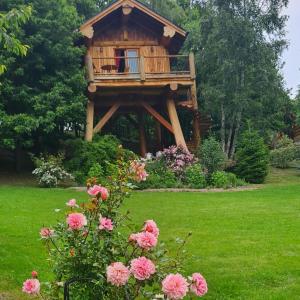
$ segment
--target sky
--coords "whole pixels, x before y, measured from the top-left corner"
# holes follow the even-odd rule
[[[285,80],[287,88],[292,89],[291,94],[294,95],[296,94],[298,85],[300,85],[300,0],[290,0],[289,7],[283,12],[290,17],[288,21],[287,20],[287,25],[286,29],[287,33],[287,39],[289,42],[289,48],[283,52],[282,61],[286,63],[283,68],[283,73]]]

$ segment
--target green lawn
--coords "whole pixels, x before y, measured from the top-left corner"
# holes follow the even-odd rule
[[[129,208],[135,221],[141,223],[146,219],[154,218],[161,229],[161,239],[172,245],[174,237],[181,236],[192,230],[193,234],[187,248],[189,252],[188,272],[200,271],[207,279],[209,286],[209,292],[205,299],[300,299],[300,171],[289,170],[284,172],[280,171],[273,171],[266,185],[254,191],[212,193],[149,193],[137,192],[126,203],[126,209]],[[53,211],[57,208],[64,207],[65,202],[70,198],[85,199],[85,194],[63,189],[46,190],[34,187],[0,186],[0,263],[1,267],[0,280],[0,299],[25,299],[19,292],[22,282],[34,268],[40,273],[42,280],[50,275],[44,250],[39,240],[38,231],[42,225],[53,224],[61,214]]]

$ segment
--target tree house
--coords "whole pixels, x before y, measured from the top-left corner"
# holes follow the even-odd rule
[[[188,142],[195,147],[200,142],[200,132],[198,106],[196,92],[194,55],[191,53],[187,55],[178,54],[187,36],[187,32],[183,29],[136,0],[120,0],[114,2],[97,15],[86,22],[80,27],[80,31],[84,37],[87,50],[85,58],[88,80],[88,97],[86,131],[85,139],[90,142],[95,134],[99,133],[115,113],[135,113],[138,117],[137,125],[140,136],[140,151],[143,156],[147,150],[147,139],[145,135],[143,116],[146,113],[151,115],[157,123],[156,129],[157,139],[161,139],[161,126],[165,127],[174,137],[177,145],[187,148],[187,143],[183,134],[178,115],[178,109],[187,109],[191,111],[191,121],[193,129],[193,140]]]

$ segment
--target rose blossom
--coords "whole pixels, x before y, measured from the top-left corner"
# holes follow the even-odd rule
[[[145,221],[145,224],[143,230],[144,231],[151,233],[157,238],[158,238],[159,234],[159,230],[156,224],[153,220],[149,220]]]
[[[203,296],[207,293],[208,289],[206,281],[204,277],[199,273],[194,273],[192,276],[192,283],[190,286],[190,290],[197,296]]]
[[[36,271],[32,271],[31,275],[33,279],[34,278],[37,278],[38,276],[38,272]]]
[[[157,239],[154,234],[147,232],[140,232],[142,233],[138,233],[136,239],[138,246],[144,249],[149,250],[157,245]]]
[[[40,289],[40,283],[38,279],[27,279],[23,284],[22,292],[23,291],[25,293],[35,295],[39,293]]]
[[[67,220],[67,224],[69,225],[69,229],[76,230],[78,230],[87,225],[87,220],[85,216],[81,213],[71,213],[70,215],[69,213]]]
[[[112,231],[113,229],[113,223],[111,219],[107,218],[100,218],[99,222],[100,221],[99,229],[102,230]]]
[[[117,286],[121,286],[125,285],[128,281],[130,276],[130,272],[128,268],[122,263],[120,262],[115,262],[117,263],[112,263],[111,265],[107,267],[106,276],[107,274],[107,281],[113,285]]]
[[[53,230],[49,228],[41,228],[40,233],[41,238],[43,239],[47,239],[53,237],[54,233],[54,230]]]
[[[94,186],[88,189],[88,194],[91,196],[95,196],[95,197],[100,193],[101,198],[104,202],[107,199],[109,194],[107,189],[104,187],[99,186],[101,185],[94,185]]]
[[[154,265],[153,262],[145,257],[138,257],[140,258],[133,259],[131,262],[131,266],[130,270],[134,277],[139,280],[145,280],[150,278],[150,276],[154,274],[156,270]]]
[[[162,290],[164,293],[169,299],[174,300],[183,299],[186,295],[188,291],[188,283],[186,279],[180,274],[169,274],[162,282]]]
[[[137,182],[146,181],[148,174],[145,169],[145,164],[137,161],[133,161],[131,164],[132,174],[133,172],[134,177]]]
[[[137,241],[138,233],[133,233],[129,236],[128,241],[131,242],[136,242]]]
[[[76,202],[76,199],[73,199],[69,200],[66,204],[67,206],[72,208],[79,207]]]

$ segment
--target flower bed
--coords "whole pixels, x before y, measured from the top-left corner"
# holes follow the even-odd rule
[[[118,157],[117,168],[113,169],[110,177],[106,180],[107,186],[103,187],[93,179],[89,180],[87,192],[89,196],[89,200],[77,202],[74,198],[66,203],[66,218],[53,227],[42,228],[40,232],[41,238],[48,252],[55,279],[51,282],[40,283],[37,272],[32,272],[32,278],[26,280],[23,285],[23,292],[45,299],[60,299],[65,285],[74,279],[70,293],[73,299],[126,299],[131,300],[140,297],[147,299],[182,299],[189,295],[204,296],[207,292],[207,285],[203,276],[199,273],[195,273],[188,277],[182,276],[185,256],[184,246],[191,235],[190,232],[183,240],[179,240],[179,247],[174,257],[168,256],[163,244],[159,243],[159,229],[154,220],[146,220],[137,233],[134,225],[130,225],[130,219],[128,213],[124,215],[119,211],[124,199],[128,197],[134,181],[140,182],[146,180],[147,174],[142,163],[136,161],[128,162],[124,160],[123,151],[120,147]],[[124,234],[127,228],[130,232],[129,236]]]

